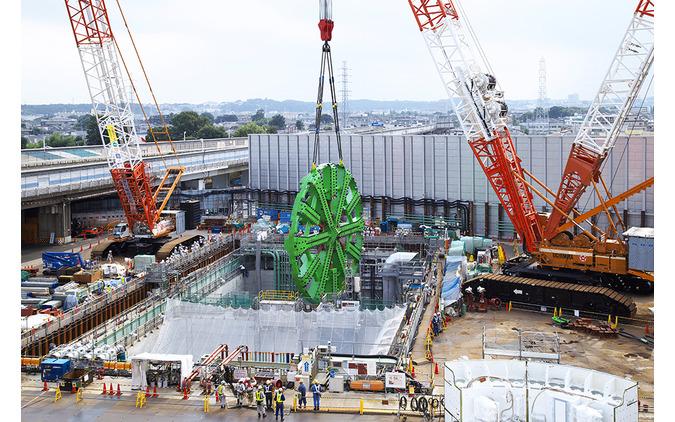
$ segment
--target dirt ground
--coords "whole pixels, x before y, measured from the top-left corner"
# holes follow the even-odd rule
[[[476,313],[469,313],[464,317],[453,320],[442,333],[433,341],[433,354],[440,367],[442,362],[465,357],[471,359],[482,359],[482,339],[483,327],[505,334],[514,329],[530,330],[548,333],[558,333],[560,341],[561,364],[576,366],[592,369],[638,381],[640,402],[649,404],[650,414],[653,410],[654,351],[636,340],[621,337],[604,339],[576,331],[563,329],[552,325],[550,315],[515,310],[511,312],[501,311],[491,311],[486,314]],[[416,370],[424,377],[434,369],[430,363],[416,362],[420,364]],[[644,328],[623,326],[625,330],[639,336],[644,335]],[[642,298],[638,307],[653,306],[653,298]],[[436,386],[442,385],[442,375],[434,380]],[[649,416],[640,413],[640,420],[650,420]]]

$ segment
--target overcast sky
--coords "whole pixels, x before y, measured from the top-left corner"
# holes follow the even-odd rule
[[[165,103],[186,102],[231,101],[257,98],[315,100],[321,45],[318,28],[318,0],[259,0],[255,1],[211,0],[120,0],[127,17],[159,101]],[[546,60],[548,79],[548,98],[563,98],[575,92],[583,99],[591,99],[595,94],[632,15],[637,0],[463,0],[463,5],[508,99],[530,99],[538,97],[538,63],[541,56]],[[389,100],[436,100],[446,98],[441,83],[406,0],[334,0],[333,58],[337,68],[346,59],[351,70],[351,98]],[[48,103],[88,103],[89,99],[63,0],[22,0],[22,102],[27,104]],[[113,28],[129,61],[132,53],[114,0],[107,0]],[[142,75],[132,69],[136,80]]]

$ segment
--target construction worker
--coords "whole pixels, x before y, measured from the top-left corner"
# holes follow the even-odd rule
[[[302,380],[299,381],[298,391],[300,396],[299,399],[299,408],[303,408],[303,404],[305,409],[306,407],[307,402],[306,399],[306,395],[307,389]]]
[[[243,383],[243,379],[240,379],[236,385],[235,387],[235,391],[237,403],[237,407],[242,407],[243,403],[243,398],[245,391],[245,387]]]
[[[271,384],[271,381],[268,379],[265,384],[264,388],[264,392],[266,400],[266,406],[268,410],[272,410],[273,396],[273,388]]]
[[[219,397],[220,405],[221,409],[225,408],[226,406],[226,402],[225,389],[226,385],[224,379],[220,384],[217,389],[217,393]]]
[[[263,417],[264,419],[267,415],[266,416],[265,402],[264,404],[265,398],[264,389],[262,385],[258,387],[258,388],[255,392],[255,396],[256,406],[258,414],[258,418]],[[283,416],[282,419],[283,421]]]
[[[284,405],[285,397],[283,393],[284,389],[281,387],[275,391],[275,401],[276,405],[275,420],[278,420],[279,416],[280,412],[281,414],[281,421],[283,422],[284,420]]]
[[[314,412],[315,411],[319,411],[320,405],[321,390],[321,386],[319,384],[318,380],[315,379],[313,384],[310,389],[313,395]]]

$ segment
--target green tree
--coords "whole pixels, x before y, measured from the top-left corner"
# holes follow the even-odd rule
[[[266,128],[257,124],[253,122],[249,122],[241,126],[237,129],[233,135],[235,137],[245,137],[251,134],[262,134],[266,133]]]
[[[94,115],[89,114],[80,117],[76,126],[82,130],[86,131],[85,144],[88,145],[102,145],[102,140],[99,129],[97,120]]]
[[[208,112],[202,112],[200,116],[205,118],[208,119],[211,124],[213,124],[215,120],[214,115]]]
[[[28,144],[28,139],[26,137],[22,136],[21,137],[21,149],[26,149]]]
[[[555,119],[556,119],[567,116],[567,111],[565,107],[559,106],[553,106],[549,108],[549,117]]]
[[[263,120],[265,117],[265,113],[263,109],[258,109],[254,115],[252,116],[252,120],[253,122],[257,122]]]
[[[286,123],[285,119],[282,115],[278,114],[272,117],[270,121],[270,126],[274,127],[277,129],[283,129],[286,127]]]
[[[197,133],[195,137],[203,139],[226,138],[228,135],[225,129],[219,126],[210,125],[202,127]]]
[[[295,122],[295,126],[298,131],[301,131],[305,130],[305,126],[303,122],[300,120],[298,120]]]
[[[46,140],[46,144],[51,147],[58,147],[75,146],[82,143],[82,137],[77,137],[70,135],[64,135],[60,133],[54,133],[49,135]]]
[[[275,126],[266,125],[265,128],[265,133],[272,134],[276,134],[278,130],[277,129]]]
[[[332,124],[333,122],[333,118],[331,115],[327,114],[322,114],[321,117],[321,123],[326,124]]]
[[[185,111],[177,114],[173,116],[171,121],[173,129],[172,131],[178,138],[182,138],[184,132],[186,137],[190,138],[194,138],[199,130],[203,127],[212,124],[208,117],[199,114],[193,111]]]

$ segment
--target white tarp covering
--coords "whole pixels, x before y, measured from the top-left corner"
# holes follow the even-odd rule
[[[378,310],[321,310],[310,312],[298,312],[291,310],[278,310],[264,309],[258,310],[225,308],[176,300],[168,300],[164,320],[157,336],[137,349],[157,353],[188,354],[198,357],[209,353],[220,344],[228,344],[231,348],[246,344],[251,350],[268,352],[299,353],[305,348],[331,343],[339,353],[374,355],[388,352],[406,309],[401,307]]]
[[[193,355],[177,355],[171,354],[149,353],[146,352],[136,355],[131,358],[132,384],[132,389],[145,389],[147,385],[146,373],[148,369],[150,361],[157,362],[180,362],[181,366],[181,380],[189,376],[193,368]]]

